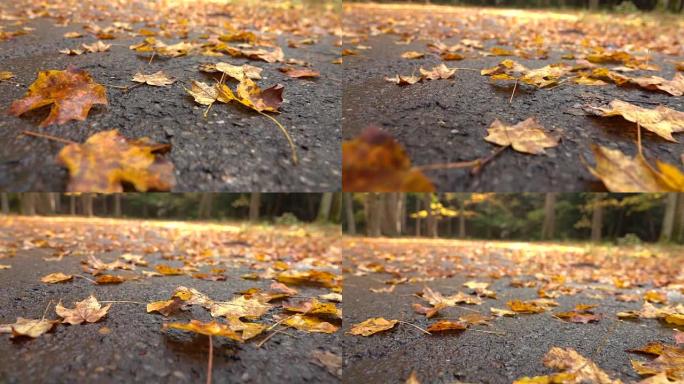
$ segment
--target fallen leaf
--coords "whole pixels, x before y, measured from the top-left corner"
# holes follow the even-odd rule
[[[287,311],[302,313],[308,315],[321,315],[341,319],[342,317],[342,310],[338,308],[332,303],[322,303],[315,299],[301,301],[297,303],[286,303],[282,308]]]
[[[519,313],[540,313],[544,312],[549,309],[549,307],[558,305],[555,301],[547,299],[537,299],[535,300],[522,301],[520,300],[512,300],[507,302],[507,304],[512,311]]]
[[[244,296],[239,296],[227,302],[214,302],[210,307],[210,312],[213,317],[223,316],[240,318],[243,317],[253,319],[259,318],[271,309],[273,306],[267,303],[264,303],[257,299],[249,299]]]
[[[426,70],[420,67],[419,71],[424,79],[431,80],[448,79],[454,76],[457,70],[454,68],[448,68],[445,64],[441,64],[436,66],[429,70]]]
[[[514,317],[516,316],[516,312],[514,311],[503,309],[496,308],[492,307],[493,308],[490,308],[491,313],[495,316],[501,317],[506,316],[510,317]]]
[[[282,67],[278,70],[284,73],[288,76],[294,78],[316,78],[320,77],[320,72],[307,68]]]
[[[52,273],[44,276],[41,278],[41,282],[51,284],[64,282],[69,281],[73,279],[73,275],[69,275],[59,272],[55,273]]]
[[[296,329],[308,332],[327,333],[333,333],[337,331],[339,327],[315,317],[298,314],[287,318],[281,323],[283,324]]]
[[[385,331],[393,328],[398,322],[398,320],[388,320],[381,318],[371,318],[364,321],[360,323],[354,324],[352,328],[349,333],[353,335],[369,336],[379,332]]]
[[[0,264],[0,270],[10,269],[12,266],[10,265]]]
[[[533,118],[529,118],[524,121],[512,126],[505,125],[497,119],[492,124],[488,129],[488,135],[483,140],[502,146],[511,146],[515,150],[523,153],[536,154],[541,154],[545,153],[545,148],[554,147],[558,145],[558,139],[553,138],[547,134],[542,126]]]
[[[612,149],[598,145],[592,145],[592,150],[594,154],[596,164],[595,168],[588,166],[589,171],[603,182],[608,190],[612,192],[651,192],[674,191],[684,191],[684,174],[671,164],[657,161],[657,169],[649,165],[642,155],[638,154],[634,159],[616,149]]]
[[[180,297],[174,296],[171,300],[159,301],[148,303],[146,307],[147,313],[155,312],[159,312],[164,316],[168,316],[177,311],[181,307],[184,302]]]
[[[14,101],[11,105],[9,111],[10,115],[19,116],[31,110],[52,104],[50,115],[40,123],[40,127],[44,127],[54,123],[63,124],[71,120],[85,120],[91,108],[94,104],[108,105],[105,86],[94,82],[92,78],[87,72],[69,67],[66,71],[52,70],[39,72],[37,79],[30,86],[24,98]]]
[[[79,32],[74,31],[72,32],[68,32],[63,35],[66,38],[79,38],[83,36],[83,34]]]
[[[213,321],[206,323],[196,320],[191,320],[187,323],[180,323],[176,322],[172,323],[166,323],[163,325],[163,329],[174,329],[192,332],[209,336],[219,336],[224,337],[241,342],[243,341],[242,336],[231,330],[227,324],[224,324]]]
[[[467,324],[459,322],[450,321],[446,320],[442,320],[428,326],[427,331],[430,332],[440,332],[459,331],[467,329]]]
[[[426,55],[425,54],[420,52],[414,51],[408,51],[401,54],[401,56],[402,58],[407,59],[417,59],[422,58]]]
[[[34,319],[29,319],[18,317],[15,323],[11,324],[0,325],[0,333],[12,333],[12,338],[23,336],[34,338],[36,338],[45,333],[50,331],[60,321],[56,320],[50,320],[42,319],[38,320]]]
[[[553,314],[557,317],[572,323],[580,323],[585,324],[593,322],[598,322],[602,316],[589,313],[585,313],[576,311],[571,311],[569,312],[561,312]]]
[[[434,191],[435,187],[429,179],[419,170],[412,167],[411,162],[404,148],[389,134],[377,128],[372,127],[367,129],[357,138],[353,140],[344,141],[342,145],[343,157],[342,164],[343,191],[353,192],[357,191],[374,192],[405,191],[410,192],[427,192]]]
[[[0,71],[0,81],[11,80],[9,79],[15,78],[15,77],[14,73],[7,71]]]
[[[239,66],[232,65],[228,63],[220,62],[215,64],[203,64],[199,66],[200,71],[211,73],[221,72],[225,74],[229,77],[239,81],[246,77],[253,80],[257,80],[261,79],[262,68],[257,67],[246,64]]]
[[[63,307],[60,302],[56,305],[55,310],[58,315],[63,318],[63,323],[68,323],[73,325],[77,325],[86,322],[93,323],[98,321],[107,314],[108,311],[112,304],[108,304],[103,308],[93,295],[84,300],[75,303],[75,308],[71,309]]]
[[[589,106],[589,110],[600,116],[606,117],[613,116],[621,116],[628,121],[636,123],[642,127],[670,141],[677,141],[672,137],[672,133],[684,131],[684,112],[680,112],[663,106],[659,106],[654,109],[643,108],[624,101],[614,99],[609,105],[609,107],[597,107]]]
[[[392,78],[388,77],[385,77],[385,80],[399,85],[411,85],[421,81],[423,77],[415,76],[408,76],[396,75],[396,76]]]
[[[163,71],[159,71],[155,73],[148,75],[139,72],[135,74],[132,80],[139,83],[144,83],[153,86],[160,86],[160,87],[168,85],[175,83],[176,79],[168,77]]]
[[[105,285],[106,284],[120,284],[120,283],[124,282],[124,278],[122,276],[110,275],[99,275],[95,280],[97,284]]]
[[[84,144],[70,144],[63,148],[57,156],[57,160],[67,168],[71,176],[67,189],[71,192],[79,192],[83,191],[107,193],[118,192],[124,192],[123,183],[131,184],[137,191],[145,192],[149,190],[168,191],[175,185],[174,168],[172,162],[158,155],[170,150],[170,145],[153,143],[148,138],[130,139],[123,137],[116,129],[95,134],[89,137]]]
[[[107,44],[102,42],[103,41],[98,40],[98,41],[94,43],[89,45],[87,44],[82,44],[82,47],[87,51],[93,53],[101,52],[105,52],[109,50],[111,46],[111,44]]]

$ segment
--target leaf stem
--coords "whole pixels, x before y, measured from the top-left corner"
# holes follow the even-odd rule
[[[209,349],[208,366],[207,371],[208,369],[207,378],[207,384],[211,384],[212,380],[212,376],[213,356],[213,344],[212,335],[209,335]]]
[[[78,143],[70,140],[57,137],[46,134],[31,131],[25,130],[21,133],[28,136],[31,136],[48,139],[54,141],[60,142],[66,144],[78,144]]]
[[[429,334],[427,335],[432,335],[430,332],[416,325],[409,322],[401,321],[403,320],[398,320],[398,322],[404,324],[409,325],[419,330],[424,333]]]
[[[260,114],[270,119],[275,123],[285,136],[289,144],[291,151],[291,155],[294,165],[298,165],[298,158],[295,145],[291,137],[285,127],[280,124],[276,119],[271,116],[260,111],[256,111]]]

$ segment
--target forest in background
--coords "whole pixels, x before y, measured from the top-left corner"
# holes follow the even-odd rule
[[[139,193],[105,194],[84,193],[76,194],[46,193],[0,193],[1,213],[6,214],[13,213],[25,215],[68,215],[167,219],[234,220],[267,221],[287,224],[299,221],[306,222],[339,223],[341,214],[341,193],[335,193],[179,193]]]
[[[382,236],[396,237],[401,236],[514,240],[572,240],[600,242],[607,241],[623,244],[635,244],[646,242],[684,243],[684,194],[670,193],[634,194],[590,193],[344,193],[345,214],[343,218],[343,230],[349,234],[361,234],[373,237]]]
[[[635,11],[639,9],[644,10],[656,10],[679,13],[683,12],[684,8],[684,0],[376,0],[372,2],[383,3],[403,3],[454,5],[487,6],[524,8],[574,8],[596,10],[608,10]],[[363,0],[344,0],[352,2],[366,2]]]

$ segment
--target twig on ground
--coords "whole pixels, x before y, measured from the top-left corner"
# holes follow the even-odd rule
[[[31,131],[25,130],[21,133],[28,136],[31,136],[48,139],[54,141],[60,142],[66,144],[78,144],[78,143],[70,140],[57,137],[46,134]]]
[[[404,321],[400,320],[398,320],[398,322],[404,324],[409,325],[419,330],[424,333],[430,335],[432,334],[428,331],[416,325],[409,322]]]

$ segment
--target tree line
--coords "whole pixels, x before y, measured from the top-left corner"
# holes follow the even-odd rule
[[[311,222],[339,222],[342,210],[341,193],[335,193],[180,193],[123,193],[117,194],[73,193],[69,194],[53,193],[0,193],[0,206],[2,214],[41,215],[66,215],[168,219],[191,219],[210,220],[231,219],[257,221],[274,221],[287,223],[296,221]]]
[[[368,193],[344,193],[344,203],[343,230],[349,234],[363,234],[369,236],[401,236],[528,240],[590,240],[595,242],[610,241],[621,243],[662,242],[684,243],[684,193],[623,194],[603,193]]]

